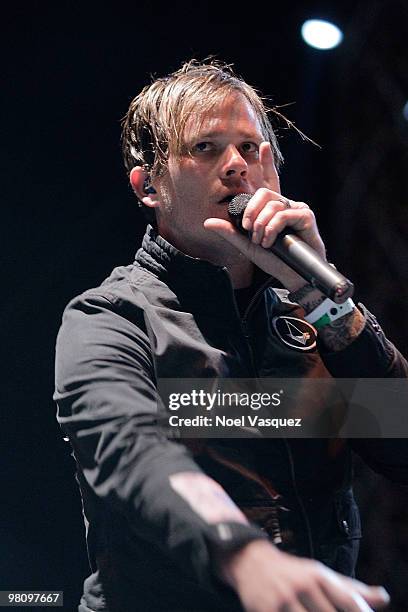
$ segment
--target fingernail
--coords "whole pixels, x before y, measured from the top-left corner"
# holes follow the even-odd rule
[[[384,587],[378,587],[379,594],[383,599],[386,602],[390,601],[390,596]]]
[[[252,234],[252,242],[256,243],[257,245],[259,242],[260,236],[259,232],[254,231]]]
[[[249,230],[250,228],[250,222],[248,218],[244,218],[242,222],[242,226],[245,230]]]

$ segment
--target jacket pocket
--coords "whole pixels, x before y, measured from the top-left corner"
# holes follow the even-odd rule
[[[317,558],[324,564],[338,572],[348,576],[354,577],[361,537],[362,537],[360,517],[358,508],[351,490],[338,493],[333,500],[331,525],[327,531],[324,540],[317,549]]]
[[[340,534],[347,539],[360,539],[362,536],[360,516],[358,508],[351,490],[349,490],[337,495],[334,501],[337,526]]]

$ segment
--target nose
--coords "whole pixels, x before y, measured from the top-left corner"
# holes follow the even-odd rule
[[[239,151],[235,145],[230,145],[226,150],[222,168],[222,174],[223,178],[228,178],[239,175],[241,177],[245,177],[248,170],[248,166],[246,161]]]

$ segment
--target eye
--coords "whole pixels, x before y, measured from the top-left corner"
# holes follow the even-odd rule
[[[245,153],[257,153],[259,148],[258,145],[252,142],[244,142],[241,146],[242,151]]]
[[[204,142],[200,142],[194,145],[193,150],[193,151],[198,152],[207,152],[212,150],[214,148],[213,147],[212,143],[207,141],[202,141]]]

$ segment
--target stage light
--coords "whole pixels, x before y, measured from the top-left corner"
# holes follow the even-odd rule
[[[408,121],[408,102],[406,102],[403,108],[403,116],[406,121]]]
[[[343,34],[339,28],[334,24],[324,20],[316,19],[312,19],[304,22],[301,29],[302,36],[305,42],[312,47],[321,50],[326,50],[331,49],[337,46],[342,42]]]

